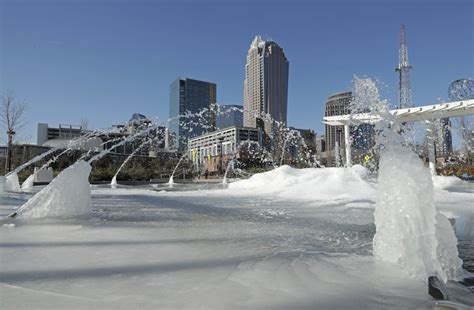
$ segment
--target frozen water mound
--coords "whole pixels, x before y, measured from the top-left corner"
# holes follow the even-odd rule
[[[377,191],[377,204],[374,215],[376,227],[376,233],[374,237],[374,254],[378,259],[400,265],[411,277],[424,280],[433,275],[438,275],[445,283],[448,279],[459,278],[461,270],[461,261],[458,257],[457,242],[454,232],[447,218],[436,212],[433,197],[433,184],[430,171],[422,165],[418,156],[401,145],[386,145],[380,158],[379,181]]]
[[[352,199],[357,198],[370,198],[375,195],[374,189],[367,181],[367,170],[358,164],[350,168],[313,168],[297,169],[285,165],[268,172],[253,175],[250,179],[239,181],[229,184],[229,190],[233,192],[244,192],[248,195],[273,195],[285,198],[304,200],[314,200],[339,199],[348,198]]]
[[[116,174],[112,179],[110,184],[112,188],[116,188],[117,186]]]
[[[433,175],[432,178],[434,187],[438,189],[447,189],[457,187],[461,187],[469,183],[465,181],[464,181],[457,177],[453,176],[443,176]]]
[[[6,180],[4,188],[5,188],[5,191],[16,192],[21,192],[21,190],[18,177],[16,173],[13,173],[7,176],[6,175]]]
[[[0,176],[0,195],[4,193],[5,189],[5,186],[6,180],[5,176]]]
[[[446,216],[440,213],[437,213],[436,218],[436,235],[438,243],[437,252],[438,258],[440,262],[445,277],[443,280],[451,279],[460,280],[462,277],[462,260],[458,257],[457,242],[457,238],[451,224]]]
[[[22,191],[23,190],[27,190],[33,188],[34,178],[35,180],[35,175],[33,174],[31,174],[23,183],[21,186]]]
[[[66,169],[60,174],[48,185],[39,192],[18,209],[17,214],[22,217],[29,218],[39,218],[52,216],[55,217],[66,217],[82,215],[90,213],[91,203],[91,194],[90,185],[88,180],[91,169],[90,164],[84,161],[79,161]]]

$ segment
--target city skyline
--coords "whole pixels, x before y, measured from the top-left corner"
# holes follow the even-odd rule
[[[447,100],[447,90],[452,80],[473,76],[473,30],[472,3],[468,1],[388,2],[384,5],[368,1],[355,4],[345,1],[309,3],[302,1],[291,11],[286,10],[292,3],[277,1],[271,8],[258,1],[245,23],[237,22],[246,15],[250,1],[232,2],[225,5],[210,1],[196,3],[151,1],[128,4],[120,1],[75,3],[48,1],[14,3],[7,1],[2,3],[1,91],[13,90],[17,98],[29,104],[27,119],[30,123],[23,129],[21,140],[34,141],[36,124],[41,122],[57,125],[61,123],[79,123],[81,118],[87,117],[91,127],[105,127],[124,120],[134,111],[166,121],[168,114],[168,88],[170,82],[180,76],[215,82],[219,88],[217,104],[243,104],[244,66],[248,44],[254,36],[260,34],[279,43],[292,64],[289,78],[288,125],[303,128],[314,128],[320,135],[324,128],[321,123],[326,99],[334,93],[349,90],[353,75],[368,75],[378,78],[385,86],[383,92],[393,105],[397,103],[398,77],[394,69],[398,61],[399,25],[405,23],[412,67],[413,100],[415,105],[434,103],[440,98]],[[210,12],[189,10],[195,6],[210,8]],[[187,27],[194,26],[203,31],[187,34]],[[173,19],[182,10],[183,14],[179,23]],[[204,21],[209,14],[216,18]],[[259,10],[265,10],[265,15],[258,14]]]

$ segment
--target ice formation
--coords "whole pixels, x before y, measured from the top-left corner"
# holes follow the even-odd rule
[[[90,185],[88,180],[91,169],[90,164],[84,161],[79,161],[66,169],[59,175],[48,185],[39,192],[18,209],[17,214],[22,217],[29,218],[40,218],[50,216],[55,216],[64,217],[89,214],[91,206],[91,194]]]
[[[34,180],[36,175],[32,174],[22,183],[21,188],[23,190],[31,189],[33,186]]]
[[[457,177],[453,176],[444,176],[432,175],[433,184],[435,188],[442,189],[446,189],[454,187],[461,187],[468,184],[466,181],[464,181]]]
[[[174,174],[175,174],[177,169],[182,161],[187,155],[187,153],[185,153],[180,159],[174,169],[170,177],[168,184],[171,186],[174,184]]]
[[[116,179],[117,175],[113,175],[115,176],[113,177],[110,184],[112,188],[116,188],[117,184],[117,180]]]
[[[445,217],[436,213],[433,198],[433,188],[430,171],[423,166],[418,156],[400,145],[386,145],[380,156],[379,177],[379,184],[377,190],[377,202],[374,215],[376,227],[376,234],[374,238],[374,255],[381,260],[399,264],[414,278],[426,279],[431,275],[437,274],[445,281],[449,278],[457,278],[461,267],[461,262],[457,255],[456,240],[453,230]]]
[[[5,176],[0,176],[0,194],[3,194],[5,190],[5,186],[6,180]]]
[[[254,175],[249,179],[239,181],[229,184],[229,191],[236,193],[244,191],[246,195],[274,195],[278,197],[302,200],[316,200],[354,198],[366,198],[374,195],[374,188],[366,180],[367,172],[365,168],[359,165],[356,165],[350,168],[315,168],[297,169],[285,165],[271,171]]]
[[[437,214],[434,203],[433,183],[431,173],[423,164],[419,158],[405,143],[404,137],[406,129],[389,113],[386,103],[380,100],[378,90],[374,82],[369,79],[355,79],[355,95],[354,104],[361,109],[369,110],[381,119],[377,124],[375,130],[378,134],[376,140],[380,155],[376,206],[374,215],[376,228],[376,232],[373,242],[373,251],[376,258],[381,260],[398,264],[413,278],[426,280],[429,276],[437,275],[445,282],[450,278],[459,278],[461,270],[461,261],[458,257],[457,241],[452,228],[444,216]]]
[[[6,176],[6,179],[4,187],[6,191],[15,192],[21,192],[21,190],[18,177],[16,173],[11,173]]]
[[[153,139],[149,139],[143,143],[131,153],[121,165],[114,176],[113,177],[111,181],[111,186],[114,188],[116,188],[117,184],[117,177],[120,172],[123,168],[131,159],[136,153],[142,149],[142,147],[148,144],[153,141]]]

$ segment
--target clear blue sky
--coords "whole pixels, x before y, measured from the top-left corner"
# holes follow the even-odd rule
[[[91,127],[105,127],[128,120],[134,111],[166,120],[168,116],[169,83],[179,76],[216,82],[219,104],[242,104],[245,56],[253,37],[257,34],[273,39],[283,47],[290,64],[288,115],[288,125],[304,128],[312,128],[319,132],[324,129],[321,123],[325,99],[332,93],[349,89],[354,75],[375,77],[385,84],[384,95],[393,102],[397,100],[397,76],[394,69],[398,61],[399,29],[401,22],[406,25],[410,61],[414,68],[411,75],[414,104],[419,105],[435,102],[440,98],[447,99],[447,90],[451,80],[474,76],[474,5],[472,0],[416,1],[217,1],[116,1],[112,0],[92,1],[55,0],[1,1],[0,91],[13,90],[16,96],[29,104],[28,124],[23,131],[23,138],[35,142],[37,122],[45,122],[55,127],[60,123],[78,124],[82,118],[87,118]]]

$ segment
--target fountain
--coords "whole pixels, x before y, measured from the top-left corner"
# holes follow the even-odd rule
[[[18,176],[17,174],[25,168],[34,163],[57,151],[59,149],[55,148],[53,148],[43,153],[36,156],[27,162],[19,166],[5,175],[6,181],[4,185],[4,190],[6,191],[17,192],[21,192],[21,189],[19,181]]]
[[[155,140],[153,139],[149,139],[143,143],[132,152],[121,165],[114,176],[113,177],[110,184],[112,188],[116,188],[117,184],[117,177],[120,172],[122,169],[129,161],[141,148],[150,143],[153,143],[151,142]]]
[[[366,108],[383,120],[378,122],[375,129],[377,133],[376,146],[380,153],[380,158],[376,206],[374,215],[376,228],[376,232],[373,242],[373,251],[376,259],[396,264],[402,267],[411,277],[426,280],[431,276],[438,276],[445,282],[449,279],[459,279],[461,275],[461,261],[458,257],[457,242],[454,232],[447,218],[436,211],[433,199],[433,184],[431,174],[418,157],[410,148],[408,143],[404,140],[404,128],[395,117],[389,113],[386,101],[380,100],[378,90],[374,82],[370,79],[365,78],[361,79],[356,78],[354,82],[355,96],[352,110],[356,112]]]
[[[379,184],[375,185],[367,180],[367,172],[363,167],[315,169],[298,169],[284,166],[223,187],[228,190],[197,190],[191,193],[151,191],[147,187],[128,190],[91,187],[88,181],[92,163],[120,145],[135,139],[138,135],[124,139],[118,144],[93,156],[89,153],[65,170],[44,189],[24,204],[15,214],[26,218],[63,217],[80,217],[63,221],[43,221],[38,225],[3,226],[5,262],[2,272],[3,288],[14,297],[6,301],[14,306],[17,294],[28,294],[23,298],[32,304],[53,300],[58,304],[71,295],[94,295],[98,289],[112,302],[97,305],[113,308],[125,304],[133,308],[137,295],[145,302],[165,299],[165,303],[187,308],[197,304],[233,306],[240,303],[243,296],[253,296],[246,305],[250,308],[266,307],[268,292],[286,292],[267,306],[324,308],[424,308],[431,302],[422,283],[399,275],[400,267],[387,264],[374,264],[374,260],[396,263],[417,280],[436,275],[444,281],[460,277],[460,266],[455,245],[456,240],[448,219],[435,211],[430,175],[417,158],[407,147],[399,133],[402,126],[385,114],[384,105],[370,81],[358,79],[356,104],[372,103],[372,112],[388,118],[378,126],[377,148],[380,154]],[[237,159],[233,158],[228,164],[222,182],[227,185],[229,172],[250,176],[236,167]],[[249,141],[249,152],[255,152],[257,159],[276,161],[270,153],[253,148]],[[44,280],[58,294],[37,296],[37,292],[44,288]],[[191,296],[182,299],[182,290],[173,295],[177,282]],[[174,168],[169,183],[173,185],[173,177],[184,159],[184,154]],[[376,200],[375,221],[377,230],[374,240],[372,210]],[[162,270],[180,269],[171,277],[162,276]],[[75,299],[85,307],[96,304],[89,299]],[[196,279],[202,279],[202,267],[206,272],[207,280],[196,287]],[[134,156],[136,150],[122,164],[112,180],[114,182],[123,166]],[[111,267],[109,259],[120,255],[120,262]],[[32,292],[25,292],[20,285],[27,280]],[[83,218],[91,213],[91,190],[93,194],[93,219]],[[285,150],[293,142],[289,136],[283,142]],[[217,288],[220,300],[211,300]],[[116,296],[133,296],[129,301]],[[45,271],[35,270],[39,262]],[[52,278],[50,270],[54,270],[57,276]],[[236,282],[240,288],[235,295]]]
[[[21,188],[22,191],[31,189],[33,186],[34,181],[35,177],[35,174],[33,173],[22,183]]]
[[[6,174],[5,190],[13,192],[21,192],[21,188],[22,189],[32,188],[33,184],[34,175],[30,175],[21,187],[19,183],[17,174],[29,166],[43,159],[59,150],[59,148],[53,148],[49,150],[36,156],[25,163],[19,166],[10,172]],[[101,133],[101,131],[94,131],[82,136],[81,136],[73,140],[69,143],[69,147],[58,155],[55,156],[42,166],[39,170],[45,169],[46,168],[64,154],[71,150],[75,147],[80,146],[80,144],[86,142],[90,139],[95,138],[96,133]]]
[[[91,169],[90,163],[81,160],[67,168],[54,179],[51,183],[30,199],[15,212],[9,216],[12,217],[19,215],[26,218],[59,217],[70,217],[86,215],[90,212],[91,197],[90,186],[88,180]]]
[[[230,168],[234,166],[234,164],[235,160],[233,159],[231,160],[230,160],[226,168],[222,183],[225,185],[226,184],[228,184],[227,177],[228,172]]]
[[[168,182],[169,186],[170,187],[174,187],[172,186],[176,183],[174,183],[174,175],[181,162],[187,155],[186,153],[182,155],[174,169],[170,177]]]
[[[89,177],[92,168],[91,163],[101,158],[116,148],[126,143],[134,140],[138,137],[148,133],[157,126],[151,126],[124,139],[120,142],[94,156],[87,161],[81,158],[72,165],[63,171],[50,183],[14,212],[9,215],[9,217],[15,217],[19,215],[29,218],[39,218],[49,216],[71,216],[84,215],[90,213],[90,203],[91,199]]]

